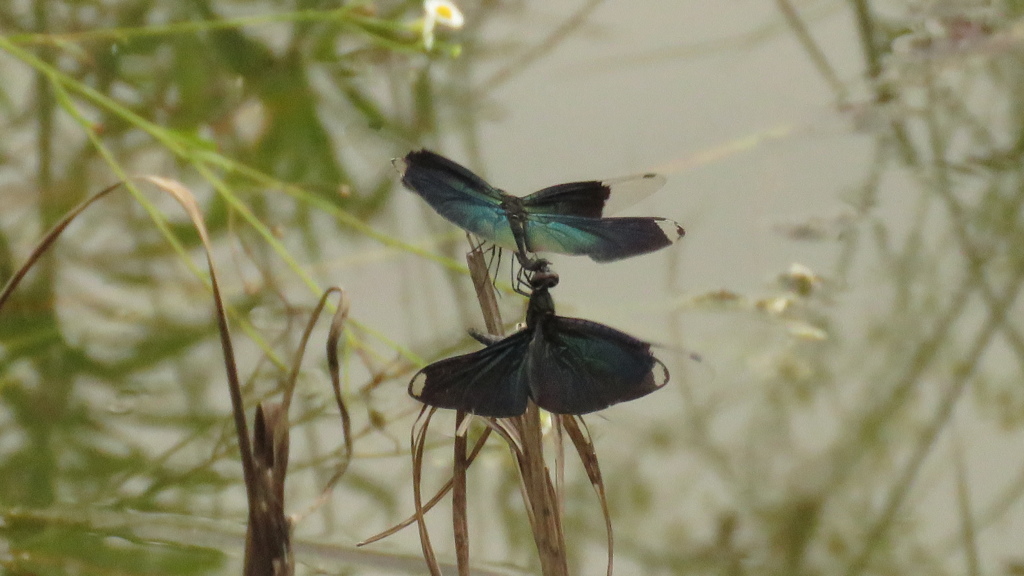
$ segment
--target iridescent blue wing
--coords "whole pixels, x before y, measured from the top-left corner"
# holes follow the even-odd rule
[[[552,252],[576,255],[586,255],[598,262],[618,260],[655,251],[670,245],[683,236],[684,231],[678,223],[668,219],[649,217],[594,218],[551,214],[532,214],[526,224],[526,248],[532,252]]]
[[[523,205],[528,213],[569,215],[595,218],[599,218],[607,214],[613,214],[617,211],[636,202],[660,189],[667,180],[659,174],[644,174],[600,181],[583,181],[556,185],[538,191],[523,198]]]
[[[508,247],[516,246],[505,210],[500,206],[504,194],[464,167],[442,156],[426,150],[412,152],[394,162],[401,175],[403,184],[412,191],[418,194],[440,215],[459,227],[493,243]]]
[[[476,352],[441,360],[425,367],[414,376],[409,386],[409,394],[414,398],[430,406],[449,409],[460,409],[478,415],[492,417],[510,417],[525,413],[529,391],[524,370],[524,361],[529,347],[530,333],[521,331]]]
[[[526,364],[531,396],[536,404],[550,412],[561,414],[587,414],[618,403],[642,397],[664,386],[670,378],[667,369],[651,352],[650,344],[607,326],[581,319],[553,316],[547,319],[531,340]]]

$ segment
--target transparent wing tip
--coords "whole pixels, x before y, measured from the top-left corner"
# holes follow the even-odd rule
[[[404,175],[408,167],[408,164],[404,156],[400,158],[392,158],[391,162],[396,171],[401,175]]]
[[[417,399],[422,396],[427,382],[427,377],[425,373],[421,371],[415,375],[409,385],[409,395]]]
[[[667,180],[665,176],[655,173],[642,174],[610,179],[601,181],[601,184],[609,190],[609,197],[605,205],[605,214],[614,214],[653,194],[663,187]]]
[[[670,242],[674,242],[685,236],[685,231],[676,221],[665,219],[660,219],[656,222]]]

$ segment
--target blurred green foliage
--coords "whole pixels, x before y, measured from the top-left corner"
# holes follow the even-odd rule
[[[954,564],[970,574],[1019,570],[1020,557],[980,557],[979,533],[1008,517],[1024,493],[1024,471],[984,502],[946,501],[959,523],[940,542],[916,510],[922,470],[967,397],[975,420],[1013,434],[1024,421],[1024,328],[1017,298],[1024,279],[1024,116],[1020,2],[844,2],[842,14],[859,37],[863,67],[852,80],[830,68],[830,48],[800,17],[812,7],[780,0],[780,22],[765,26],[755,40],[791,32],[833,92],[835,106],[868,141],[873,156],[859,188],[844,192],[848,215],[788,228],[793,240],[833,243],[836,263],[819,278],[790,269],[767,294],[679,294],[677,315],[736,320],[728,339],[739,368],[721,367],[712,385],[680,388],[686,413],[656,416],[631,431],[644,453],[627,451],[605,475],[615,525],[618,561],[649,574],[943,574]],[[469,82],[473,65],[490,58],[500,82],[526,68],[585,18],[572,18],[535,46],[510,50],[471,24],[521,9],[523,3],[477,2],[465,31],[442,31],[431,53],[423,50],[420,2],[24,1],[0,5],[0,179],[0,277],[7,280],[44,231],[87,195],[128,174],[159,172],[210,194],[203,208],[223,264],[239,278],[229,300],[236,331],[246,335],[246,400],[252,405],[276,392],[318,282],[303,263],[322,261],[325,244],[366,239],[460,275],[455,248],[428,250],[391,237],[381,220],[395,177],[384,159],[440,141],[443,127],[476,151],[475,112],[488,93]],[[103,210],[86,212],[0,312],[0,563],[5,574],[211,574],[237,568],[244,514],[240,475],[203,271],[192,262],[199,242],[174,207],[140,194],[104,199]],[[346,385],[358,417],[359,457],[344,480],[344,508],[320,510],[312,530],[333,538],[307,571],[364,573],[422,569],[415,554],[360,555],[347,544],[406,514],[405,414],[376,390],[386,382],[400,390],[419,357],[360,319],[357,302],[347,344]],[[496,449],[471,488],[470,508],[481,507],[487,543],[512,565],[533,566],[515,477]],[[309,391],[299,398],[293,434],[306,446],[292,468],[306,499],[288,504],[300,511],[315,498],[339,451],[328,398]],[[586,476],[569,473],[565,523],[574,566],[600,566],[604,533]],[[965,463],[942,453],[942,475],[963,480]],[[654,458],[673,471],[692,459],[696,473],[665,478]],[[429,292],[414,270],[395,282]],[[857,287],[877,309],[862,310],[850,288]],[[323,375],[310,369],[311,391]]]

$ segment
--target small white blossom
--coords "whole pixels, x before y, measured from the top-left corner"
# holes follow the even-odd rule
[[[457,6],[451,0],[425,0],[424,4],[423,39],[424,45],[428,50],[432,49],[434,41],[434,29],[436,25],[440,25],[459,30],[464,24],[464,16]]]
[[[815,291],[823,285],[823,279],[807,266],[797,263],[793,263],[786,272],[780,275],[779,279],[781,284],[787,289],[801,296],[805,297],[809,296]]]

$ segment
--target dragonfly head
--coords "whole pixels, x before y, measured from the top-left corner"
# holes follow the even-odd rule
[[[538,263],[540,266],[530,277],[530,285],[533,290],[546,290],[557,286],[559,281],[559,277],[557,273],[551,271],[546,260],[539,260]]]

